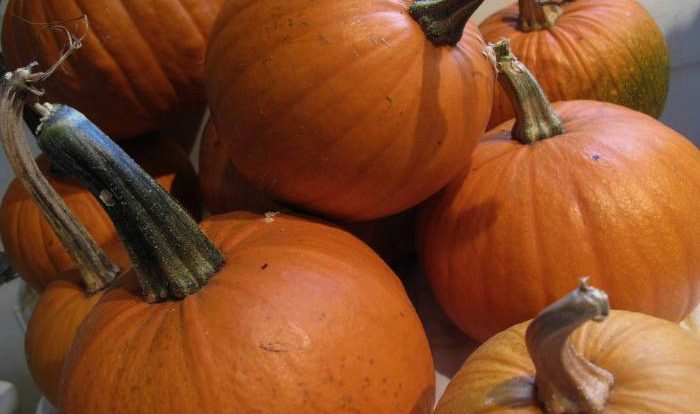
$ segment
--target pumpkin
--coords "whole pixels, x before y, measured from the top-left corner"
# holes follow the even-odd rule
[[[468,335],[482,341],[511,325],[533,318],[546,304],[565,293],[567,279],[571,274],[590,275],[592,283],[605,287],[615,308],[640,312],[678,322],[698,304],[700,288],[700,217],[695,210],[700,203],[700,152],[690,141],[647,115],[613,104],[590,101],[565,101],[550,106],[531,74],[508,50],[506,42],[496,46],[502,84],[514,97],[517,117],[487,133],[475,151],[468,170],[431,201],[421,213],[418,248],[436,296],[452,320]]]
[[[60,376],[64,361],[79,327],[85,317],[106,291],[101,290],[92,294],[86,294],[85,286],[76,268],[64,272],[61,277],[49,284],[41,294],[28,323],[25,340],[25,352],[28,368],[39,391],[54,405],[58,405],[58,396]],[[126,268],[129,264],[128,256],[122,245],[118,242],[105,248],[107,254],[119,267]]]
[[[199,157],[199,176],[203,199],[212,214],[219,214],[239,210],[243,210],[261,213],[279,210],[284,208],[275,202],[260,188],[249,182],[233,165],[213,123],[209,122],[202,136]],[[389,264],[397,264],[414,255],[415,249],[414,245],[415,209],[387,217],[370,221],[350,223],[344,222],[338,224],[358,237],[370,246]]]
[[[665,413],[692,414],[700,407],[700,397],[696,385],[700,379],[700,342],[673,323],[640,313],[611,310],[604,292],[584,285],[543,311],[535,320],[516,325],[490,339],[470,356],[450,383],[438,404],[435,414],[520,413],[526,414],[601,413],[624,413],[647,414]],[[590,319],[603,321],[599,323],[584,323]]]
[[[0,206],[0,235],[10,261],[26,282],[36,290],[41,291],[64,271],[74,267],[73,261],[34,202],[17,179],[10,183]],[[197,178],[187,156],[170,139],[145,137],[124,143],[126,149],[149,173],[156,177],[159,183],[185,204],[195,217],[199,215],[199,195],[197,189]],[[51,184],[78,218],[83,223],[99,245],[104,246],[117,242],[117,233],[108,217],[91,195],[74,180],[58,172],[51,169],[49,159],[40,155],[37,162]]]
[[[65,50],[65,32],[58,30],[50,30],[48,23],[62,25],[77,37],[84,37],[80,51],[68,58],[47,82],[47,97],[51,100],[69,103],[81,109],[110,135],[116,138],[132,138],[142,133],[157,129],[194,104],[204,103],[203,66],[205,48],[214,19],[224,0],[175,1],[137,0],[90,0],[84,1],[46,0],[10,0],[5,13],[2,35],[2,49],[9,67],[21,67],[37,59],[43,68],[51,66]],[[80,16],[87,16],[87,22]]]
[[[495,13],[478,25],[486,41],[495,43],[504,37],[510,39],[513,52],[536,76],[548,97],[553,101],[586,99],[616,103],[658,117],[663,111],[669,87],[670,63],[668,47],[662,33],[646,9],[635,0],[579,0],[572,2],[553,1],[539,4],[537,0],[518,0],[520,1]],[[515,116],[506,92],[501,88],[496,88],[489,129]]]
[[[419,320],[398,278],[371,249],[343,230],[316,221],[284,214],[233,213],[204,220],[201,230],[185,211],[108,138],[70,107],[60,105],[47,107],[39,143],[59,166],[74,175],[99,198],[115,224],[131,256],[134,270],[125,273],[94,307],[81,326],[62,372],[59,406],[61,413],[187,413],[260,412],[271,413],[310,412],[326,413],[355,412],[430,413],[434,396],[434,372],[429,347]],[[71,126],[90,133],[71,133]],[[128,398],[120,393],[127,388]]]
[[[283,203],[343,221],[368,221],[410,209],[437,191],[459,172],[484,130],[488,118],[493,90],[493,69],[482,52],[484,44],[474,24],[466,24],[470,14],[483,0],[445,0],[417,2],[411,6],[408,0],[356,0],[344,1],[261,0],[227,2],[216,20],[206,58],[206,87],[213,118],[235,165],[243,175]]]

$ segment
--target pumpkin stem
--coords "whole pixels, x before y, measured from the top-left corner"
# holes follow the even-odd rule
[[[146,300],[150,302],[159,300],[183,298],[198,291],[221,266],[224,261],[223,255],[204,234],[182,206],[164,190],[117,145],[82,114],[73,108],[63,105],[42,104],[37,108],[44,113],[40,127],[39,144],[62,170],[77,179],[96,197],[113,221],[136,269]]]
[[[16,176],[40,210],[75,263],[84,281],[86,292],[90,294],[105,288],[114,278],[119,271],[118,267],[108,259],[106,255],[82,224],[76,218],[47,180],[36,163],[28,144],[23,119],[24,105],[27,94],[40,95],[44,92],[34,86],[48,77],[49,72],[33,72],[36,62],[28,66],[6,74],[2,88],[2,100],[0,104],[0,133],[7,158]],[[79,47],[79,40],[77,46],[72,42],[67,55]],[[55,70],[55,64],[50,70]]]
[[[538,399],[548,414],[569,414],[584,413],[593,414],[603,412],[614,380],[612,374],[582,357],[571,344],[570,336],[574,330],[589,320],[600,322],[609,314],[609,302],[605,292],[588,286],[585,277],[578,288],[544,310],[537,317],[529,326],[526,332],[526,342],[529,353],[536,369],[536,386]]]
[[[462,37],[465,26],[472,15],[484,0],[415,0],[409,8],[410,15],[418,22],[426,36],[434,45],[438,46],[449,45],[453,46],[457,44]]]
[[[562,15],[563,11],[561,6],[562,0],[519,0],[519,16],[518,29],[524,32],[536,31],[546,29],[553,26],[558,19]]]
[[[524,144],[529,144],[564,133],[564,128],[558,115],[554,110],[534,76],[512,53],[507,39],[503,39],[498,42],[489,46],[492,51],[492,55],[495,60],[498,71],[498,81],[506,92],[514,108],[516,116],[512,132],[513,138]]]

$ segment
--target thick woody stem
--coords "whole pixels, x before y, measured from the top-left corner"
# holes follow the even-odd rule
[[[604,292],[588,286],[584,278],[579,288],[553,304],[540,313],[527,329],[526,338],[527,347],[536,369],[536,386],[538,400],[548,414],[598,414],[604,411],[614,379],[612,374],[582,357],[571,344],[570,337],[574,330],[589,320],[602,321],[609,313],[609,305],[607,296]]]
[[[532,74],[512,53],[507,39],[503,39],[490,47],[493,53],[498,71],[498,80],[508,95],[515,111],[516,119],[512,132],[513,138],[524,144],[531,144],[537,141],[559,135],[564,132],[564,127],[558,115],[554,110],[537,81]]]
[[[53,188],[40,170],[34,159],[28,144],[23,119],[24,98],[26,93],[38,93],[31,83],[44,75],[39,73],[32,73],[33,64],[6,75],[3,85],[2,100],[0,104],[0,132],[4,149],[8,160],[17,177],[45,217],[80,271],[88,293],[93,293],[107,286],[119,271],[118,267],[108,259],[104,252],[80,222],[76,218]]]

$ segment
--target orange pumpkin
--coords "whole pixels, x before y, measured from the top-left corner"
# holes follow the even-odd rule
[[[94,308],[80,328],[63,370],[60,398],[61,413],[188,413],[259,412],[272,413],[308,412],[325,413],[353,412],[430,413],[434,396],[434,376],[432,360],[424,331],[397,277],[371,249],[343,230],[310,220],[284,214],[260,216],[248,212],[205,219],[200,230],[179,205],[103,135],[72,109],[61,106],[53,108],[42,129],[39,141],[57,163],[80,179],[96,196],[108,191],[116,202],[103,204],[128,248],[136,270],[125,273]],[[82,133],[70,133],[73,125],[79,126]],[[128,398],[120,393],[127,388]]]
[[[57,406],[61,370],[76,333],[84,318],[101,298],[105,289],[86,296],[85,288],[77,269],[71,269],[62,273],[60,278],[49,284],[42,293],[33,311],[27,327],[25,342],[25,353],[29,370],[39,391],[53,404]],[[115,263],[122,268],[129,266],[129,260],[125,250],[121,244],[117,243],[105,249],[109,257],[114,259]]]
[[[259,188],[252,184],[238,172],[228,157],[224,144],[217,133],[214,124],[210,122],[207,126],[201,140],[199,159],[199,176],[203,199],[212,214],[218,214],[240,210],[262,213],[284,209]],[[412,257],[415,251],[414,243],[415,209],[402,213],[373,221],[338,224],[358,237],[375,250],[384,260],[393,265]]]
[[[540,5],[537,0],[520,0],[519,2],[495,13],[480,24],[479,28],[488,42],[496,42],[504,37],[510,39],[513,52],[536,76],[551,101],[586,99],[616,103],[657,117],[662,113],[668,91],[670,64],[668,48],[662,33],[646,9],[635,0],[579,0],[572,2],[547,2]],[[505,91],[501,88],[496,88],[489,129],[514,117],[514,112]]]
[[[493,92],[493,69],[482,53],[484,43],[474,24],[465,25],[470,13],[484,0],[444,0],[414,3],[412,14],[425,25],[428,34],[440,34],[429,24],[442,25],[448,46],[434,46],[409,14],[409,0],[352,0],[340,3],[334,0],[262,0],[227,2],[216,21],[206,59],[206,84],[213,117],[238,171],[278,200],[298,208],[345,221],[365,221],[383,217],[412,208],[442,187],[459,172],[486,126]],[[445,14],[444,9],[451,9],[454,15]]]
[[[512,325],[534,317],[541,308],[565,292],[570,275],[590,275],[592,283],[605,287],[615,308],[642,312],[677,322],[684,318],[700,300],[700,216],[695,209],[700,203],[700,152],[689,140],[648,116],[613,104],[588,101],[558,102],[551,107],[526,68],[499,45],[499,79],[516,98],[517,120],[504,123],[486,135],[474,153],[467,174],[452,183],[425,208],[421,221],[419,248],[430,282],[447,314],[467,334],[481,341]]]
[[[493,337],[470,356],[448,386],[436,409],[435,414],[504,414],[508,413],[537,414],[594,413],[619,414],[625,413],[646,414],[668,413],[687,414],[697,413],[700,402],[697,384],[700,379],[700,342],[675,324],[643,314],[623,311],[608,311],[604,297],[595,297],[597,290],[586,287],[574,292],[541,313],[535,320],[517,325]],[[602,323],[590,322],[575,329],[589,319],[606,317]]]
[[[10,261],[21,276],[35,289],[41,291],[50,283],[60,277],[61,273],[73,267],[73,261],[54,233],[48,223],[18,180],[13,180],[7,190],[0,206],[0,235]],[[145,138],[126,142],[125,147],[140,164],[155,177],[162,186],[183,202],[195,216],[199,216],[199,198],[196,175],[184,152],[168,139]],[[117,241],[117,233],[107,216],[93,197],[74,180],[51,170],[49,160],[43,155],[36,160],[51,184],[78,218],[82,222],[100,246],[106,246]]]
[[[224,0],[173,1],[137,0],[92,0],[76,1],[54,0],[10,0],[5,13],[2,35],[2,50],[10,67],[22,67],[37,59],[42,67],[50,67],[64,50],[66,40],[63,31],[49,30],[47,22],[61,24],[77,36],[85,35],[82,48],[63,63],[47,82],[47,96],[50,100],[69,103],[81,109],[114,138],[132,138],[142,133],[157,129],[194,104],[204,102],[203,63],[206,44],[215,17]],[[88,16],[88,26],[79,18],[84,15]]]

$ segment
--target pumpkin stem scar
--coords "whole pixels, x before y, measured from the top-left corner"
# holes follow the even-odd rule
[[[558,115],[554,110],[537,81],[532,74],[512,53],[507,39],[503,39],[495,44],[490,45],[496,60],[498,71],[498,80],[508,96],[515,111],[516,118],[512,133],[514,139],[524,144],[531,144],[540,140],[553,137],[564,133],[564,127]]]
[[[201,230],[185,209],[117,145],[82,114],[73,108],[63,105],[52,105],[49,117],[42,120],[41,132],[38,137],[40,146],[64,172],[74,177],[95,196],[112,220],[129,254],[139,279],[145,299],[149,301],[184,298],[200,290],[208,280],[224,263],[223,255]]]
[[[37,86],[45,80],[74,52],[82,46],[82,37],[75,37],[63,26],[55,26],[50,29],[64,31],[68,40],[68,48],[50,68],[43,72],[33,72],[38,65],[35,61],[24,67],[5,74],[2,84],[2,100],[0,104],[0,133],[6,156],[17,178],[35,203],[74,262],[82,277],[87,294],[92,294],[108,286],[119,272],[119,267],[112,262],[79,220],[73,214],[63,200],[53,188],[37,165],[28,143],[23,121],[25,101],[28,95],[42,96],[45,92]]]
[[[519,14],[518,29],[524,32],[527,32],[546,29],[553,26],[558,19],[563,13],[563,9],[561,6],[562,0],[556,1],[549,0],[545,1],[539,0],[519,0]]]
[[[609,305],[607,293],[589,286],[583,278],[578,288],[542,311],[528,327],[526,334],[527,348],[536,370],[535,379],[537,398],[548,414],[603,413],[614,381],[613,374],[587,360],[572,347],[570,336],[580,326],[590,320],[602,322],[609,313]]]
[[[409,8],[409,13],[419,24],[427,38],[436,46],[455,45],[461,40],[465,26],[472,15],[484,0],[415,0]]]

